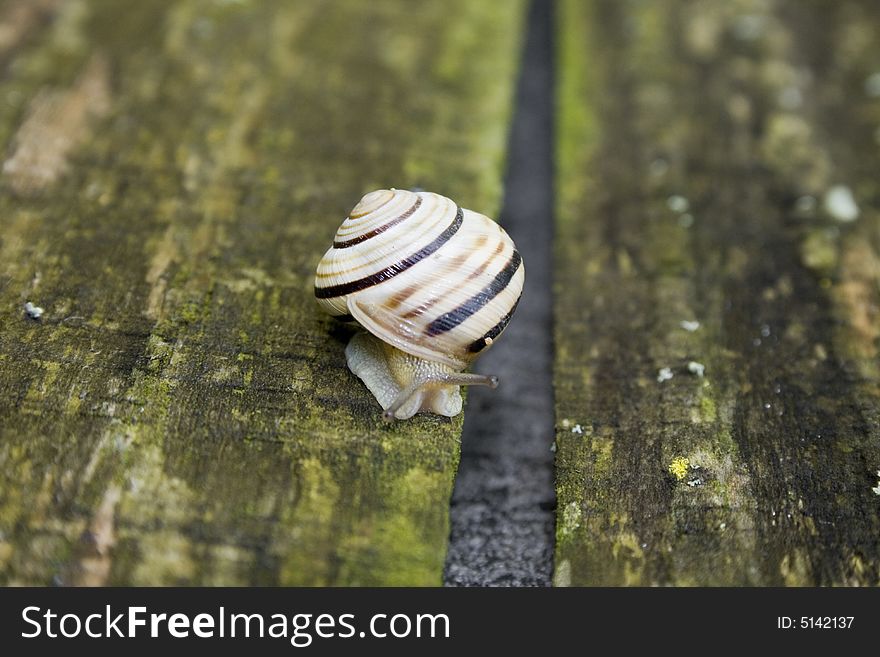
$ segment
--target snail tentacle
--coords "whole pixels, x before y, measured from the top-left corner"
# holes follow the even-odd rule
[[[494,389],[498,387],[499,377],[494,375],[486,375],[471,373],[439,373],[421,377],[400,391],[393,403],[383,411],[383,421],[392,422],[395,418],[395,414],[422,388],[435,384],[452,385],[458,386],[469,385],[485,386]]]

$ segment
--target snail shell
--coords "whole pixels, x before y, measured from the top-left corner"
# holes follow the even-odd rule
[[[362,379],[386,411],[386,417],[403,419],[423,410],[451,416],[461,411],[460,384],[497,385],[496,377],[459,373],[496,340],[508,323],[520,298],[524,280],[523,260],[506,232],[488,217],[460,207],[450,199],[434,193],[390,189],[367,193],[338,229],[333,244],[318,264],[314,290],[321,308],[341,320],[358,322],[369,334],[356,334],[346,349],[348,366]]]

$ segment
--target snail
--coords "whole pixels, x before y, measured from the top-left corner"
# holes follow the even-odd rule
[[[500,225],[483,215],[460,207],[453,201],[436,193],[392,189],[366,193],[339,227],[332,246],[318,263],[314,291],[320,306],[336,319],[357,323],[367,331],[354,334],[345,350],[348,368],[361,379],[382,407],[384,420],[407,419],[421,410],[451,417],[462,411],[461,385],[498,386],[498,377],[464,372],[469,364],[495,342],[506,327],[518,303],[524,283],[524,263],[513,242]]]

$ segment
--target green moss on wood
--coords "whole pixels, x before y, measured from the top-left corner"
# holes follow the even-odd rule
[[[876,193],[877,152],[871,140],[880,116],[859,87],[876,64],[877,40],[852,38],[878,22],[877,10],[867,2],[839,9],[818,3],[779,2],[767,7],[750,2],[562,2],[558,26],[560,46],[556,287],[557,521],[556,584],[612,584],[736,585],[877,584],[880,580],[874,466],[880,462],[877,381],[877,213],[869,209],[846,225],[822,208],[829,185],[847,184],[862,209]],[[680,479],[668,471],[670,463],[688,459]],[[701,377],[688,365],[693,361],[705,367]]]
[[[492,215],[498,210],[504,149],[521,27],[522,2],[427,4],[417,10],[402,2],[148,2],[130,8],[114,1],[71,2],[19,44],[0,82],[0,139],[13,145],[39,90],[68,91],[96,55],[109,63],[109,110],[85,124],[86,135],[68,155],[58,180],[26,195],[0,193],[0,281],[0,578],[4,583],[215,584],[439,584],[448,532],[448,503],[458,459],[461,421],[427,417],[385,427],[374,399],[345,368],[343,350],[348,333],[319,312],[311,294],[313,270],[341,219],[364,192],[379,186],[430,188]],[[97,526],[108,545],[109,561],[88,547]],[[27,319],[21,307],[29,299],[47,310],[39,322]],[[6,173],[0,180],[7,193],[15,187]]]

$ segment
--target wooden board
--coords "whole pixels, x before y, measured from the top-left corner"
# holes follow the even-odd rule
[[[558,510],[555,581],[556,585],[872,585],[880,584],[880,319],[880,209],[877,183],[880,160],[880,10],[876,2],[812,2],[563,0],[558,10],[559,66],[557,157],[558,222],[555,297]]]
[[[342,349],[350,333],[320,314],[312,296],[314,268],[343,217],[365,191],[386,186],[428,188],[492,216],[499,207],[502,168],[522,23],[523,2],[370,2],[98,1],[18,0],[0,4],[0,143],[5,144],[0,199],[0,583],[11,584],[163,585],[168,584],[407,585],[440,584],[448,532],[448,504],[459,453],[460,417],[452,421],[428,416],[384,427],[376,402],[346,368]],[[39,321],[25,316],[26,301],[45,309]]]

